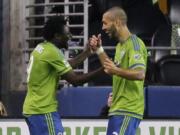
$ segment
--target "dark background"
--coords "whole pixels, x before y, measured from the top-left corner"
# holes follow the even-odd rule
[[[2,24],[2,0],[0,2],[0,48],[2,45],[2,35],[3,31]],[[2,64],[2,49],[0,49],[0,94],[1,92],[1,83],[2,81],[1,82],[2,76],[2,68],[1,70]],[[0,100],[1,98],[1,93],[0,95]]]

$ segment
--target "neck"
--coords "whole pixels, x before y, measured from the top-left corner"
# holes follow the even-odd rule
[[[119,39],[119,42],[125,42],[132,34],[127,27],[126,25],[125,28],[124,26],[120,32],[119,30],[119,37],[118,35]]]
[[[61,49],[60,41],[54,38],[53,39],[48,42],[50,42],[60,49]]]

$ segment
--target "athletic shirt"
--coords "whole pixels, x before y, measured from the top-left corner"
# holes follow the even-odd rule
[[[112,104],[109,111],[109,116],[114,115],[125,115],[135,117],[141,119],[142,119],[144,111],[144,81],[134,80],[129,80],[116,75],[113,75],[113,95],[112,100],[113,98]],[[146,70],[147,52],[146,48],[142,40],[139,39],[136,35],[132,35],[123,43],[118,43],[116,47],[115,59],[114,59],[116,64],[121,68],[126,69],[130,69],[141,68],[145,70]]]
[[[27,93],[23,107],[23,114],[42,114],[57,111],[58,102],[57,101],[56,96],[56,92],[59,82],[60,76],[61,76],[71,70],[72,70],[72,68],[69,63],[65,60],[63,53],[54,45],[52,43],[48,42],[44,42],[37,45],[37,46],[31,54],[30,60],[29,63],[27,70],[27,85],[28,89]]]

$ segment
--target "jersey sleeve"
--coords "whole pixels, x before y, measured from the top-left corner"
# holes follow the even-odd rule
[[[137,49],[137,50],[133,48],[132,47],[129,51],[129,69],[133,69],[138,68],[146,69],[146,55],[143,50],[142,48]]]
[[[54,68],[56,69],[56,71],[60,74],[58,75],[62,75],[66,73],[71,70],[72,70],[72,68],[69,63],[65,58],[63,54],[60,50],[55,50],[53,53],[52,51],[50,55],[49,53],[49,58],[47,59],[49,59],[48,63]]]

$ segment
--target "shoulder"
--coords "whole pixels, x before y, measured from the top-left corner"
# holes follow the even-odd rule
[[[38,53],[41,58],[44,59],[48,60],[49,58],[49,60],[54,59],[64,58],[64,56],[62,52],[63,51],[61,51],[55,46],[51,43],[47,42],[43,42],[39,44],[38,44],[34,50],[35,53]]]
[[[132,35],[131,38],[131,44],[129,44],[130,46],[129,47],[135,51],[138,51],[144,49],[142,50],[146,49],[144,42],[137,36],[136,35]]]

